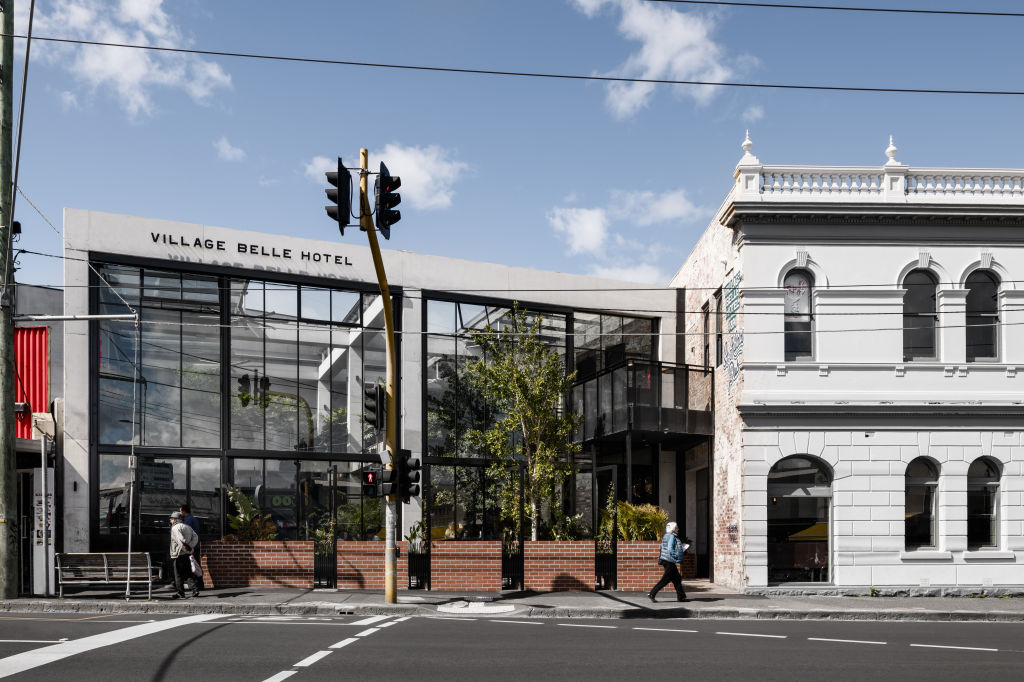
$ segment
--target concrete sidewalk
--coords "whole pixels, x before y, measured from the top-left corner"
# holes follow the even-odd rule
[[[122,590],[86,589],[66,590],[64,599],[25,598],[0,602],[0,612],[125,613],[280,615],[297,616],[384,615],[543,618],[671,618],[738,619],[974,621],[1024,622],[1024,598],[910,597],[863,597],[804,595],[745,595],[705,582],[688,583],[688,602],[677,603],[671,589],[662,592],[657,603],[651,603],[644,593],[613,591],[585,592],[507,592],[491,593],[400,591],[398,604],[385,604],[382,591],[352,590],[316,590],[277,588],[208,589],[197,599],[172,600],[170,587],[155,588],[153,601],[146,600],[144,592],[126,601]]]

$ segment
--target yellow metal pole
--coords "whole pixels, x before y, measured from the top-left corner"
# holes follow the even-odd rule
[[[368,151],[364,147],[360,152],[360,228],[366,231],[381,294],[385,321],[387,366],[386,375],[385,446],[389,455],[386,467],[392,469],[397,446],[397,409],[395,384],[396,370],[396,350],[394,330],[393,308],[383,262],[368,199]],[[385,603],[397,603],[396,536],[397,527],[396,496],[387,496],[386,502],[385,583]]]

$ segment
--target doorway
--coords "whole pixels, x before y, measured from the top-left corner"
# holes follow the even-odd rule
[[[767,518],[768,580],[769,584],[788,583],[826,583],[831,581],[830,541],[831,493],[832,472],[828,464],[809,456],[795,456],[782,459],[769,472],[767,490]]]

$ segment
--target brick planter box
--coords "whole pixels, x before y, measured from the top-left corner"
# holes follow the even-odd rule
[[[595,544],[593,540],[578,541],[528,541],[524,543],[524,588],[528,590],[543,591],[579,591],[594,590],[596,583],[595,558]]]
[[[626,541],[620,540],[617,544],[617,589],[625,591],[649,591],[661,577],[664,569],[656,562],[660,549],[660,541]],[[693,579],[695,572],[695,555],[689,551],[683,555],[682,576],[685,580]]]
[[[502,583],[502,546],[500,541],[434,541],[430,547],[430,590],[447,591],[500,591]]]
[[[337,541],[337,588],[342,589],[367,589],[380,590],[384,589],[384,543],[379,541]],[[398,589],[408,589],[408,542],[402,541],[395,543],[399,549],[399,556],[397,562],[397,581]]]
[[[264,541],[242,542],[204,541],[202,545],[205,585],[218,588],[229,587],[274,587],[313,588],[313,570],[314,545],[313,541]]]

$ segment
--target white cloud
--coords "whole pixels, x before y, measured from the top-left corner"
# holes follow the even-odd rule
[[[762,105],[752,105],[745,110],[742,115],[743,120],[749,122],[756,122],[762,119],[765,113]]]
[[[257,183],[262,187],[268,187],[272,186],[277,185],[279,181],[273,178],[268,178],[262,175],[258,178]]]
[[[571,254],[586,253],[599,255],[608,235],[608,217],[605,209],[563,208],[554,208],[547,215],[547,220],[557,233],[568,243]]]
[[[573,0],[577,8],[590,18],[607,5],[616,7],[622,12],[618,30],[626,38],[640,43],[640,48],[609,75],[649,79],[715,81],[727,80],[735,72],[728,64],[723,50],[711,37],[715,27],[714,21],[709,17],[684,12],[666,5],[638,0]],[[648,105],[656,87],[651,83],[615,82],[607,86],[606,104],[617,118],[630,118]],[[676,86],[677,91],[687,94],[701,104],[707,104],[719,89],[713,86]]]
[[[231,162],[236,161],[240,161],[244,159],[246,155],[244,150],[231,144],[225,136],[222,136],[212,144],[216,149],[220,159]]]
[[[398,144],[388,144],[381,151],[371,153],[370,158],[382,160],[393,175],[399,176],[402,180],[400,192],[404,203],[414,208],[422,210],[442,209],[450,207],[455,192],[454,185],[469,168],[468,164],[455,159],[452,151],[436,145],[404,147]]]
[[[621,266],[611,266],[591,265],[590,274],[599,277],[641,283],[662,285],[669,281],[668,275],[655,265],[641,263],[641,264]]]
[[[649,190],[626,192],[616,191],[612,192],[613,206],[611,210],[615,217],[642,226],[671,221],[689,222],[699,218],[704,214],[703,209],[693,204],[687,197],[684,190],[679,189],[658,195]]]
[[[74,93],[67,91],[62,91],[59,96],[61,107],[65,111],[79,108],[78,100]]]
[[[112,93],[131,118],[154,112],[154,91],[160,88],[183,91],[199,104],[206,104],[217,90],[231,87],[231,76],[217,63],[192,55],[156,52],[137,49],[51,43],[34,46],[33,55],[46,63],[64,68],[92,92],[105,91]],[[33,30],[38,33],[91,41],[151,45],[163,47],[186,47],[191,43],[163,10],[163,0],[121,0],[114,2],[99,0],[64,0],[55,4],[50,14],[37,10]],[[22,11],[18,17],[22,32],[27,25],[27,12]]]
[[[329,171],[337,171],[337,161],[323,156],[315,156],[308,162],[304,164],[304,173],[307,178],[318,184],[322,184],[326,181],[324,174]]]

